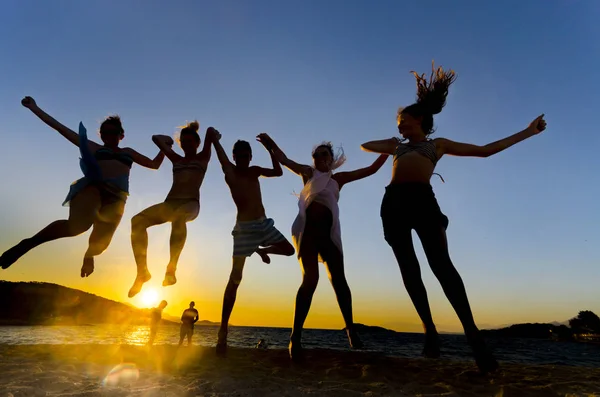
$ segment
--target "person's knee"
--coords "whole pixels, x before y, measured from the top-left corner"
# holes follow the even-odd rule
[[[137,232],[143,232],[148,227],[148,223],[147,219],[144,215],[138,214],[131,219],[131,224],[132,232],[136,233]]]
[[[93,224],[93,220],[91,219],[87,220],[81,219],[77,219],[79,220],[69,220],[68,223],[68,228],[69,236],[76,236],[86,232]]]
[[[305,273],[303,276],[302,283],[301,287],[305,289],[314,291],[317,287],[319,279],[319,274],[317,273]]]
[[[293,246],[289,242],[285,242],[287,243],[282,247],[282,254],[285,256],[292,256],[295,254],[295,250]]]

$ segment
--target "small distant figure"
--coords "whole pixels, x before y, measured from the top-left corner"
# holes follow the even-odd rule
[[[148,343],[150,347],[154,342],[159,324],[162,318],[162,313],[168,304],[166,300],[162,300],[157,307],[152,309],[151,313],[150,328],[150,337]]]
[[[266,349],[268,348],[268,344],[264,339],[260,339],[257,344],[256,347],[258,349]]]
[[[180,335],[179,346],[183,345],[184,338],[187,337],[188,345],[189,347],[192,342],[192,337],[194,330],[194,324],[199,320],[199,316],[198,312],[195,308],[195,301],[190,301],[189,308],[185,309],[181,317]]]

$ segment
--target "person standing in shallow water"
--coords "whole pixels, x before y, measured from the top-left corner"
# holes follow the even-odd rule
[[[198,122],[191,122],[181,130],[179,136],[179,143],[184,152],[184,157],[180,156],[172,150],[173,141],[169,136],[161,135],[155,135],[151,138],[160,149],[173,164],[173,184],[164,202],[152,206],[135,215],[131,221],[131,242],[137,266],[137,273],[136,278],[128,294],[130,298],[139,293],[144,283],[150,280],[151,276],[147,268],[148,228],[152,226],[163,224],[167,222],[171,222],[170,258],[162,285],[167,286],[175,284],[177,263],[186,241],[187,233],[187,222],[194,220],[198,216],[200,208],[199,197],[199,191],[205,175],[211,155],[211,144],[215,133],[214,129],[207,129],[203,150],[196,153],[201,141],[198,132],[199,126]]]
[[[266,134],[260,134],[259,138],[266,147],[270,148],[276,159],[294,173],[302,177],[304,187],[299,198],[299,213],[292,226],[292,235],[302,270],[302,283],[297,293],[293,327],[290,338],[289,351],[290,357],[295,360],[302,358],[301,336],[304,323],[308,314],[319,277],[319,260],[325,264],[330,281],[333,287],[343,316],[350,345],[354,348],[362,348],[362,343],[354,327],[351,292],[345,277],[338,202],[340,191],[345,184],[373,175],[380,169],[388,158],[388,154],[383,154],[370,166],[350,172],[332,173],[346,161],[343,153],[335,156],[331,143],[324,143],[317,146],[312,153],[313,166],[299,164],[289,159],[271,138]]]
[[[199,320],[199,316],[198,312],[195,308],[195,302],[193,301],[189,303],[189,308],[185,309],[181,317],[180,336],[179,345],[180,347],[183,343],[184,340],[187,336],[188,346],[191,346],[195,323]]]
[[[165,155],[161,152],[152,160],[130,148],[120,148],[119,143],[124,137],[124,130],[119,116],[110,116],[101,123],[99,130],[102,145],[87,140],[87,132],[80,122],[78,134],[60,123],[38,107],[34,99],[26,96],[22,101],[22,105],[29,109],[44,122],[80,149],[81,157],[80,166],[85,176],[73,183],[63,204],[70,207],[68,219],[54,221],[32,237],[23,240],[0,256],[0,266],[5,270],[30,250],[44,243],[62,238],[77,236],[92,228],[88,246],[80,273],[81,277],[88,277],[94,272],[94,257],[104,252],[109,245],[123,215],[128,193],[130,171],[133,163],[152,169],[159,169]]]
[[[160,324],[162,317],[162,313],[168,304],[166,300],[162,300],[157,307],[152,309],[150,315],[150,335],[148,343],[149,347],[153,345],[158,329],[158,325]]]
[[[487,348],[475,323],[462,279],[450,259],[446,234],[448,219],[441,211],[429,182],[436,165],[443,155],[479,157],[489,157],[545,130],[546,123],[542,115],[533,120],[527,128],[504,139],[482,146],[456,142],[444,138],[428,139],[433,132],[433,115],[440,113],[445,104],[449,88],[455,79],[455,71],[444,71],[441,67],[433,71],[429,80],[413,72],[417,81],[417,101],[408,107],[399,109],[397,116],[398,130],[403,139],[393,138],[365,143],[361,146],[364,151],[394,155],[391,183],[387,186],[381,207],[381,215],[385,239],[392,248],[398,262],[406,289],[423,323],[426,337],[423,353],[426,357],[437,358],[440,354],[439,338],[431,313],[417,258],[413,246],[411,231],[415,230],[420,239],[432,271],[441,284],[445,294],[459,317],[479,368],[484,374],[498,369],[498,363]]]
[[[271,254],[289,256],[294,255],[294,248],[286,238],[275,228],[273,219],[267,218],[262,201],[259,177],[280,177],[283,173],[280,164],[269,149],[267,142],[260,141],[271,154],[272,168],[265,168],[257,166],[249,166],[252,159],[252,152],[250,144],[246,141],[238,140],[233,146],[233,158],[235,165],[230,162],[220,142],[221,135],[217,132],[213,143],[228,186],[237,209],[236,224],[232,232],[233,240],[233,247],[232,270],[224,294],[221,323],[218,333],[217,354],[222,355],[226,353],[227,347],[228,322],[234,306],[238,288],[241,282],[246,258],[257,252],[263,262],[269,264]]]

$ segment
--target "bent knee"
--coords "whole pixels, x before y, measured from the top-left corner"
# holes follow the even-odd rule
[[[284,248],[282,253],[286,256],[293,256],[295,253],[295,248],[288,242],[286,246]]]
[[[86,221],[79,220],[75,221],[69,220],[68,222],[68,229],[70,236],[76,236],[86,232],[93,225],[93,221],[92,220]]]
[[[145,230],[149,225],[147,218],[144,215],[140,214],[136,214],[131,220],[131,224],[132,230]]]

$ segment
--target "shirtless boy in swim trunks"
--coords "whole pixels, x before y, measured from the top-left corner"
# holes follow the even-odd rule
[[[233,199],[237,209],[237,222],[232,232],[234,242],[232,271],[224,295],[221,324],[218,336],[217,353],[221,354],[226,351],[227,343],[228,323],[235,301],[238,287],[241,281],[243,269],[246,258],[256,252],[265,263],[270,263],[269,254],[291,256],[296,252],[291,244],[274,226],[274,221],[266,216],[262,201],[259,177],[280,177],[283,173],[282,168],[269,149],[267,142],[261,142],[270,153],[272,161],[272,168],[264,168],[257,166],[250,166],[252,151],[249,142],[238,140],[233,147],[233,159],[235,164],[231,163],[219,141],[221,135],[217,132],[213,141],[216,153],[220,162]]]

